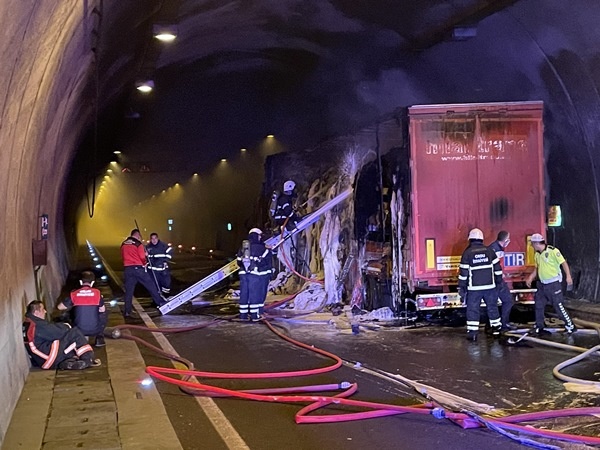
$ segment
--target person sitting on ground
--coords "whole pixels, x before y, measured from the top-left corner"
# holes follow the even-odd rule
[[[34,300],[28,304],[23,327],[23,336],[26,349],[33,364],[43,369],[54,369],[59,368],[65,370],[79,370],[102,365],[101,361],[95,358],[93,350],[80,330],[65,323],[51,323],[46,320],[46,310],[44,304],[38,300]]]
[[[93,287],[95,280],[95,276],[93,272],[89,271],[82,272],[80,281],[81,287],[71,292],[70,296],[57,305],[57,308],[62,311],[67,310],[72,310],[74,315],[74,325],[86,336],[95,336],[95,347],[101,347],[105,345],[104,332],[107,322],[107,314],[103,299],[100,291]]]

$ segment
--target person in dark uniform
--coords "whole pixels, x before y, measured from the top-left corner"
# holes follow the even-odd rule
[[[107,322],[107,314],[103,299],[100,291],[93,287],[95,280],[95,276],[93,272],[89,271],[82,272],[80,281],[81,287],[71,292],[70,296],[57,305],[58,310],[72,310],[73,314],[74,325],[86,336],[95,336],[94,347],[101,347],[105,345],[104,332]]]
[[[137,284],[140,283],[147,289],[156,305],[159,307],[167,303],[161,296],[157,286],[148,271],[146,254],[144,246],[141,241],[141,235],[139,229],[133,229],[127,239],[122,243],[120,248],[124,269],[124,279],[125,287],[124,302],[125,306],[124,313],[124,317],[131,317],[132,313],[132,302],[134,290]]]
[[[537,289],[535,296],[535,314],[536,322],[534,330],[534,334],[541,335],[548,332],[544,330],[545,322],[545,308],[548,303],[552,303],[555,311],[565,323],[565,331],[570,334],[577,330],[574,324],[564,306],[564,299],[562,289],[562,275],[561,268],[565,271],[567,286],[567,291],[573,290],[573,280],[571,275],[569,266],[559,249],[546,244],[544,237],[537,233],[532,235],[530,239],[531,244],[535,251],[535,269],[526,280],[526,284],[529,288],[535,279],[538,278]]]
[[[261,242],[262,232],[259,228],[254,228],[249,231],[248,239],[242,243],[242,247],[238,253],[237,258],[237,262],[240,269],[239,273],[240,277],[240,293],[239,308],[241,320],[247,320],[258,321],[262,313],[267,292],[268,284],[273,271],[271,251]]]
[[[462,254],[459,269],[458,286],[459,294],[462,298],[466,298],[467,308],[467,339],[476,342],[479,328],[481,300],[485,302],[492,332],[495,336],[499,335],[501,330],[501,321],[497,303],[498,297],[497,285],[502,281],[502,270],[495,252],[483,244],[484,234],[479,228],[474,228],[468,233],[469,245]]]
[[[509,321],[512,308],[514,304],[514,299],[506,282],[505,282],[503,277],[502,280],[498,285],[498,295],[502,304],[501,311],[502,331],[514,330],[516,327],[512,326]],[[503,230],[498,233],[497,238],[493,243],[489,245],[489,248],[494,251],[499,260],[502,268],[505,250],[510,242],[510,232]]]
[[[168,263],[172,257],[172,247],[161,241],[160,241],[157,233],[150,233],[150,243],[147,244],[146,248],[150,267],[163,295],[167,295],[170,293],[171,283],[171,276]]]
[[[283,184],[283,193],[276,198],[275,205],[272,206],[270,210],[273,220],[278,232],[281,231],[281,227],[285,226],[286,230],[291,231],[295,229],[299,218],[295,209],[295,202],[297,197],[294,192],[295,186],[295,181],[289,180]]]
[[[51,323],[46,320],[46,310],[43,303],[37,299],[28,304],[23,327],[23,336],[26,349],[33,364],[43,369],[54,369],[59,368],[65,370],[79,370],[102,365],[101,361],[95,358],[93,350],[80,330],[65,323]]]

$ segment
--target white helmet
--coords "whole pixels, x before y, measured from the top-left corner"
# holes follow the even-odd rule
[[[541,234],[537,233],[536,233],[531,236],[530,240],[532,243],[535,242],[544,242],[545,240],[544,238]]]
[[[289,180],[284,183],[283,188],[284,192],[293,191],[296,185],[294,181],[290,180]]]
[[[248,234],[257,233],[255,234],[262,235],[262,230],[258,228],[252,228],[249,232]]]
[[[469,232],[468,239],[471,240],[483,240],[484,238],[483,232],[479,229],[478,228],[474,228]]]

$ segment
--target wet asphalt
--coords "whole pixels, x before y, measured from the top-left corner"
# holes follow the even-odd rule
[[[436,388],[470,401],[495,407],[498,415],[600,405],[598,394],[570,392],[552,374],[553,367],[578,353],[533,344],[511,345],[481,333],[476,343],[466,341],[464,327],[421,324],[413,328],[393,326],[371,329],[363,327],[358,335],[336,328],[320,317],[319,321],[278,319],[272,322],[281,332],[301,342],[334,353],[346,362],[337,370],[316,376],[259,380],[204,380],[211,384],[232,389],[248,389],[347,382],[357,382],[359,387],[354,399],[398,405],[414,405],[426,400],[412,387],[395,379],[394,374]],[[476,448],[526,448],[521,444],[488,429],[464,429],[446,419],[408,414],[350,422],[326,424],[296,424],[294,418],[301,405],[269,403],[227,398],[215,398],[215,403],[248,447],[254,449],[378,448],[385,449],[445,448],[449,449]],[[144,291],[136,292],[158,327],[193,326],[218,318],[223,319],[203,329],[175,334],[166,334],[168,340],[180,355],[192,361],[198,370],[225,372],[279,372],[323,367],[332,364],[329,359],[284,341],[263,324],[248,324],[229,319],[236,313],[236,302],[214,301],[236,281],[229,280],[206,294],[204,306],[196,306],[165,316],[159,316],[144,298]],[[229,448],[196,400],[173,385],[156,382],[171,421],[184,449]],[[175,292],[197,281],[225,262],[187,254],[176,255],[173,270]],[[536,423],[540,427],[596,436],[600,435],[600,423],[595,417],[579,417]],[[597,380],[600,367],[598,357],[592,357],[563,370],[564,374],[579,378]],[[598,344],[598,337],[593,334],[576,333],[572,336],[555,333],[546,339],[589,348]],[[147,364],[171,367],[169,362],[146,349],[141,349]],[[100,249],[114,269],[121,269],[116,249]],[[580,445],[551,441],[562,448],[586,448]],[[340,410],[332,407],[312,414],[329,414]],[[155,340],[147,333],[142,333],[150,342]]]

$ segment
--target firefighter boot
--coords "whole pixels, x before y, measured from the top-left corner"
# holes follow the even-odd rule
[[[97,335],[95,339],[95,342],[94,346],[97,347],[103,347],[106,345],[105,340],[103,335]]]
[[[496,338],[500,336],[501,332],[501,326],[493,326],[495,327],[491,327],[491,330],[492,336]]]
[[[478,335],[477,331],[468,331],[467,334],[467,338],[466,338],[468,341],[475,342],[477,341],[477,337]]]
[[[61,362],[58,366],[59,369],[64,370],[82,370],[88,367],[88,364],[84,361],[80,359],[76,358],[70,358]]]

